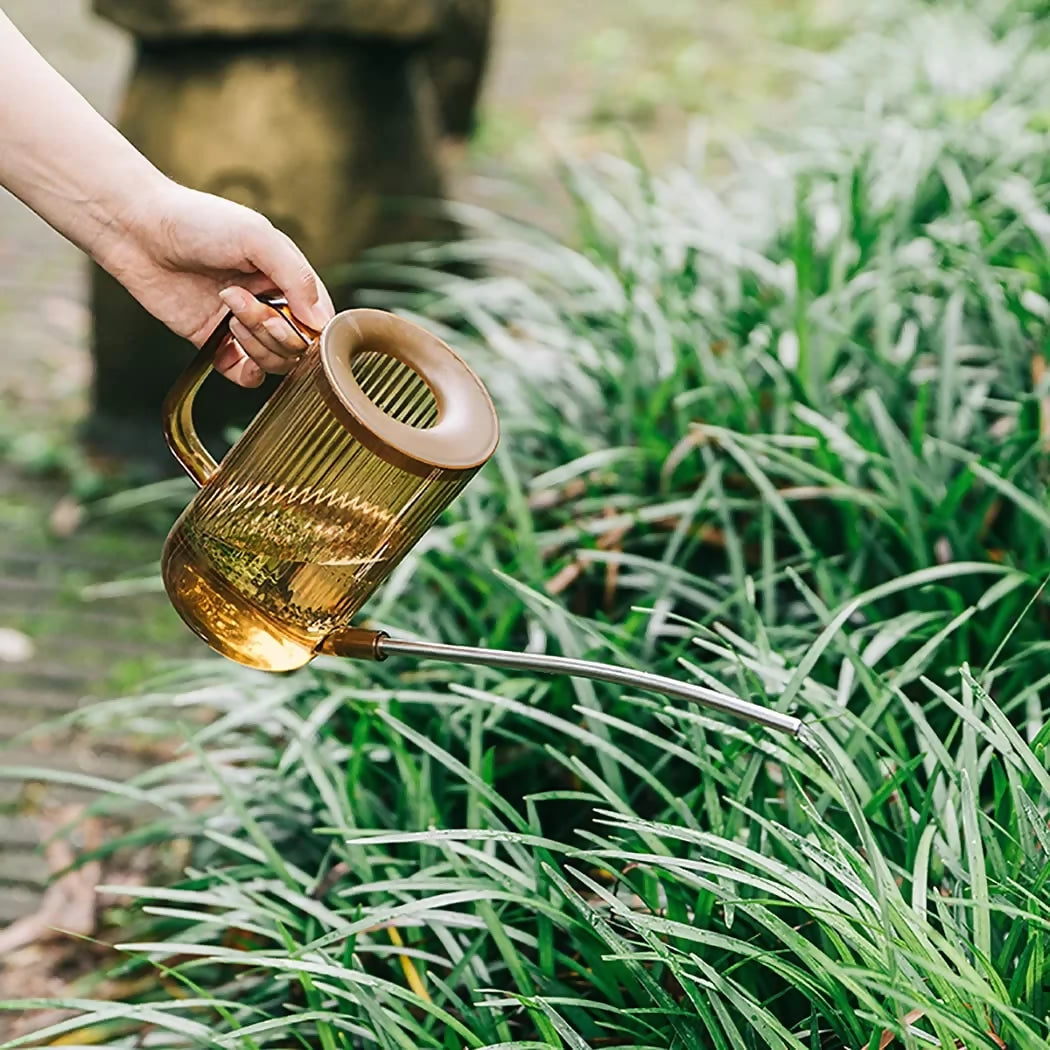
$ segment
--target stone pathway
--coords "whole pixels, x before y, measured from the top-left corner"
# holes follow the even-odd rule
[[[713,115],[716,128],[746,128],[759,103],[786,97],[793,77],[791,45],[831,32],[848,0],[502,0],[479,137],[459,164],[452,195],[497,207],[514,198],[503,179],[549,180],[554,148],[566,148],[576,155],[622,144],[610,120],[628,118],[642,153],[655,165],[679,151],[690,113]],[[25,739],[21,735],[97,697],[110,697],[132,688],[158,660],[201,651],[159,593],[85,602],[85,586],[152,571],[159,552],[160,532],[132,529],[125,520],[88,524],[61,540],[48,525],[66,489],[0,465],[0,640],[0,739],[0,925],[34,908],[46,872],[34,815],[45,800],[75,798],[76,792],[58,791],[2,775],[17,766],[69,770],[120,779],[131,776],[145,761],[126,742],[53,734]],[[0,446],[21,463],[42,464],[68,448],[71,426],[83,415],[89,370],[83,258],[13,199],[0,192],[0,317],[6,336],[0,382]],[[36,45],[104,114],[114,113],[131,54],[126,38],[89,14],[89,0],[6,0],[5,11]],[[23,635],[32,645],[31,655],[11,650]]]
[[[86,801],[88,793],[12,774],[17,769],[72,772],[123,781],[142,769],[146,760],[128,739],[96,738],[48,726],[95,698],[111,698],[131,689],[165,660],[201,652],[161,595],[146,593],[116,599],[92,598],[90,587],[152,572],[159,548],[156,536],[87,528],[63,540],[48,533],[48,509],[62,497],[62,487],[28,482],[0,467],[0,926],[33,909],[48,873],[40,847],[36,815],[53,804]]]

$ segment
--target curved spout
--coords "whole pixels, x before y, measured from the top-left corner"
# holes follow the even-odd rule
[[[691,702],[797,737],[803,730],[803,720],[701,685],[681,682],[656,674],[574,658],[395,639],[382,632],[358,628],[347,628],[335,632],[326,639],[320,650],[324,654],[379,661],[395,654],[462,664],[469,664],[602,681]]]

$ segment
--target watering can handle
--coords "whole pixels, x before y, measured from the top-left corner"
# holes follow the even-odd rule
[[[216,355],[230,336],[229,326],[232,314],[227,313],[171,388],[163,405],[163,425],[166,442],[177,460],[198,486],[202,486],[218,468],[218,463],[205,447],[194,425],[192,413],[195,396],[213,369]],[[285,298],[259,294],[257,298],[283,315],[308,344],[315,337],[315,333],[292,317]]]

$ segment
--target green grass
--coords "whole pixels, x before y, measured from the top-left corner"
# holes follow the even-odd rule
[[[786,740],[694,709],[587,683],[391,661],[378,667],[321,660],[294,677],[265,677],[208,661],[158,685],[157,693],[90,710],[89,722],[187,739],[183,755],[97,803],[112,812],[152,805],[107,852],[190,839],[191,867],[135,894],[142,906],[122,919],[117,975],[141,988],[132,1002],[76,1001],[76,1017],[30,1039],[181,1047],[794,1048],[1044,1047],[1050,1037],[1050,765],[1043,693],[1050,678],[1043,583],[1050,572],[1047,199],[1050,194],[1050,62],[1033,4],[906,5],[881,31],[856,35],[832,55],[795,136],[753,146],[730,177],[716,184],[681,169],[656,176],[621,160],[566,171],[579,218],[574,245],[489,216],[472,215],[479,236],[454,251],[484,264],[489,277],[461,281],[427,268],[446,248],[375,260],[377,272],[396,270],[411,293],[375,295],[445,334],[476,363],[498,400],[506,436],[502,452],[391,579],[369,609],[374,622],[410,635],[624,661],[708,683],[806,718],[812,741]]]

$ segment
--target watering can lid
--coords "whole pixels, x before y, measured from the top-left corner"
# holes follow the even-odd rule
[[[428,475],[436,471],[475,471],[491,457],[499,441],[499,420],[489,394],[479,378],[452,349],[425,329],[385,311],[355,308],[336,315],[320,335],[320,359],[329,388],[325,399],[341,423],[365,446],[390,463],[417,474]],[[368,351],[384,353],[412,368],[425,382],[436,399],[437,421],[426,429],[405,424],[387,414],[365,394],[353,373],[353,358]]]

